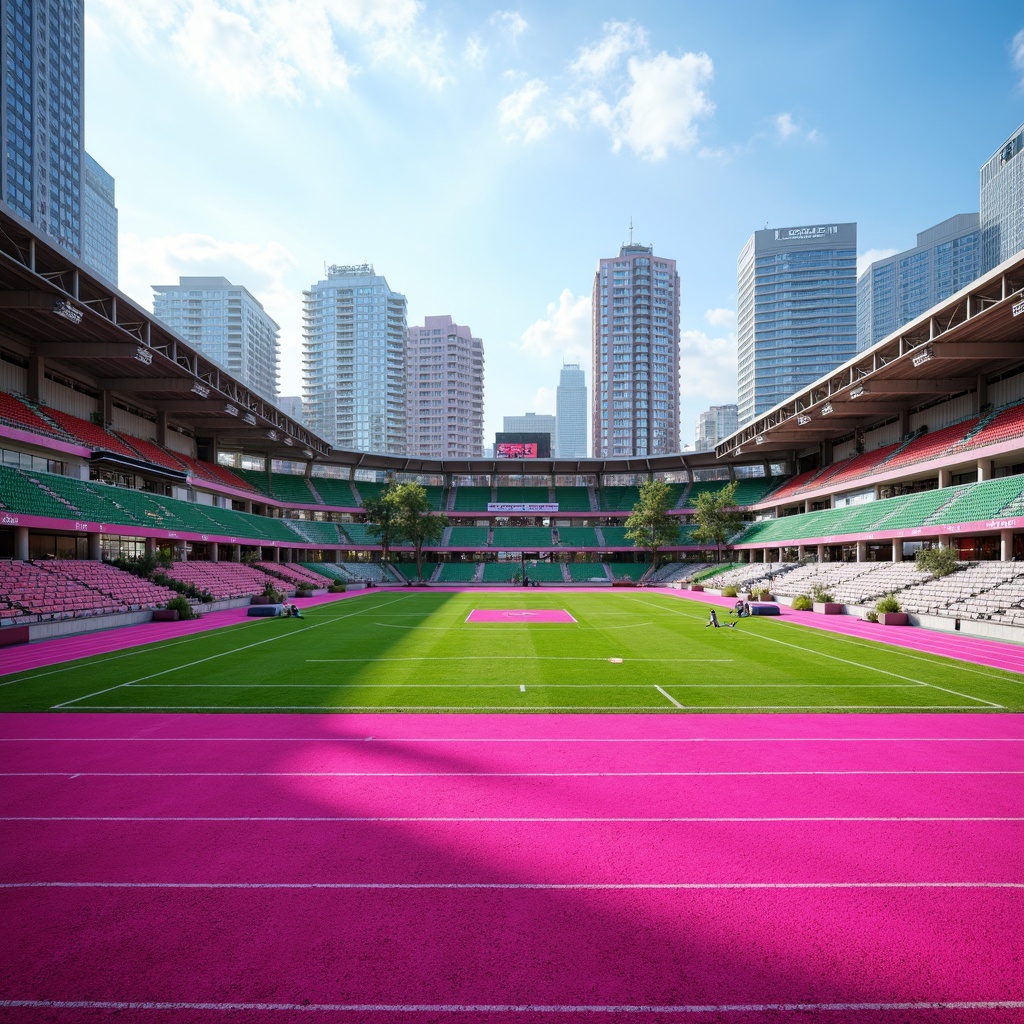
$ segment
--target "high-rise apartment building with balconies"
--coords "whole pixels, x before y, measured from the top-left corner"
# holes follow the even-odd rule
[[[600,260],[594,281],[592,309],[593,451],[598,458],[660,455],[679,451],[679,281],[675,261],[654,254],[653,247],[630,243],[621,247],[617,257]]]
[[[451,315],[425,316],[424,325],[409,326],[406,356],[406,383],[405,396],[407,451],[409,455],[427,458],[478,458],[482,456],[483,440],[484,347],[481,339],[474,337],[470,327],[455,324]]]
[[[177,332],[194,348],[216,362],[254,392],[271,401],[275,400],[277,393],[279,328],[256,298],[245,288],[220,277],[180,277],[178,285],[154,285],[154,315]]]
[[[406,374],[407,304],[405,296],[391,290],[384,276],[376,274],[372,265],[329,265],[325,277],[303,293],[303,347],[304,379],[303,394],[308,427],[337,448],[395,455],[406,455]]]
[[[1024,249],[1024,123],[1000,146],[982,167],[980,173],[980,213],[982,244],[982,273],[986,273],[1002,262]]]

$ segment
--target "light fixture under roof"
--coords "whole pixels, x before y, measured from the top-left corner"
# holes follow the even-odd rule
[[[52,311],[57,315],[76,325],[82,322],[83,316],[83,311],[67,300],[59,298],[55,300]]]
[[[849,397],[852,399],[857,399],[865,394],[869,393],[869,388],[865,385],[858,385],[851,389]]]
[[[821,409],[821,415],[826,416],[832,414],[834,410],[831,402],[826,402]]]
[[[237,417],[239,413],[238,408],[234,405],[230,403],[226,403],[223,409],[223,412],[228,415]]]
[[[914,367],[918,367],[930,361],[934,358],[934,351],[931,345],[929,344],[915,352],[912,358],[912,363]]]
[[[244,422],[250,425],[255,425],[257,421],[255,416],[251,412],[244,414],[243,418]]]
[[[797,422],[798,426],[803,426],[808,424],[812,422],[812,417],[806,414],[797,414]]]
[[[755,437],[755,444],[760,445],[764,443],[765,439],[763,435],[759,435]]]
[[[270,440],[275,441],[278,439],[278,434],[276,430],[271,429],[267,431],[267,436]]]
[[[210,391],[209,387],[195,380],[192,385],[190,391],[194,394],[202,398],[206,398],[209,397]]]
[[[137,346],[133,356],[134,359],[145,365],[151,365],[153,360],[153,354],[151,350],[142,346]]]

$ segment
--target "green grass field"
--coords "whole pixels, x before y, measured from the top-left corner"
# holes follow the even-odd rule
[[[235,626],[5,677],[0,680],[0,711],[376,711],[592,711],[596,712],[767,711],[1024,711],[1024,691],[1016,674],[814,630],[775,619],[743,619],[735,629],[705,629],[707,606],[651,592],[416,593],[384,592],[310,608],[303,619],[252,619]],[[466,623],[472,608],[566,609],[576,623]]]

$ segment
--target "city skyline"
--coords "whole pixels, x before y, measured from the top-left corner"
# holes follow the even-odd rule
[[[996,3],[985,20],[952,6],[923,25],[913,12],[870,3],[854,11],[806,6],[778,13],[751,5],[741,20],[691,4],[576,4],[509,8],[380,2],[368,14],[350,4],[303,4],[285,32],[277,0],[251,5],[223,2],[122,5],[92,0],[86,11],[85,147],[117,181],[121,236],[120,287],[137,302],[151,307],[151,284],[184,276],[224,275],[247,286],[281,327],[283,393],[301,391],[301,293],[328,263],[372,263],[408,298],[410,323],[447,308],[488,341],[488,393],[484,434],[490,438],[508,408],[554,413],[558,370],[563,362],[590,363],[590,284],[597,259],[633,237],[677,258],[681,280],[682,445],[693,444],[692,426],[702,408],[736,400],[736,254],[753,231],[769,225],[857,221],[860,265],[910,247],[923,226],[977,206],[979,168],[1024,118],[1024,18],[1014,4]],[[937,146],[953,121],[960,125],[955,146]],[[858,72],[868,52],[885,76]],[[955,65],[942,65],[935,53],[958,53]],[[124,124],[132,125],[135,145],[124,146]],[[931,153],[927,175],[920,173],[920,153]],[[884,15],[885,33],[871,28]]]

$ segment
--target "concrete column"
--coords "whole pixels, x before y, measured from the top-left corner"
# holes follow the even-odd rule
[[[334,564],[340,564],[343,560],[342,555],[342,551],[340,548],[336,548],[333,552],[334,556]]]
[[[145,540],[145,551],[146,555],[154,555],[157,551],[157,543],[156,538],[148,537]]]
[[[811,503],[810,499],[805,499],[804,504],[804,510],[803,508],[804,513],[809,513],[811,510]]]
[[[894,538],[892,541],[892,558],[893,562],[903,562],[903,538]]]
[[[27,527],[17,526],[14,530],[14,559],[20,561],[27,561],[29,557],[29,530]]]
[[[818,563],[824,562],[825,552],[825,544],[817,544],[817,559]]]
[[[185,541],[180,541],[175,544],[177,559],[182,562],[187,562],[188,558],[187,545]]]
[[[768,563],[771,561],[769,557],[769,552],[767,548],[762,548],[760,552],[760,559],[762,563]]]
[[[281,552],[280,548],[275,547],[273,550],[273,559],[272,559],[275,563],[279,563],[281,560]]]
[[[977,478],[978,482],[985,481],[991,479],[992,471],[992,465],[991,460],[978,459],[977,464]]]
[[[244,511],[247,513],[252,514],[253,510],[253,502],[250,500],[244,500]]]
[[[858,563],[867,561],[867,541],[858,541],[856,544],[856,560]]]
[[[155,425],[156,437],[156,443],[162,447],[167,447],[168,416],[166,410],[162,410],[157,413]]]
[[[29,361],[26,388],[26,393],[31,400],[38,402],[44,402],[45,361],[43,357],[34,354],[29,356]]]
[[[950,486],[950,480],[951,474],[948,468],[943,467],[938,470],[938,487],[941,489]]]
[[[100,402],[104,428],[113,421],[113,398],[112,393],[108,390],[104,390],[101,394]]]
[[[1002,561],[1012,561],[1013,555],[1013,530],[1002,530],[1000,533],[1000,557]]]
[[[237,563],[241,562],[241,544],[235,544],[231,546],[231,561]]]
[[[797,557],[800,562],[806,557],[806,547],[803,545],[798,545],[797,550]]]
[[[215,562],[219,561],[219,544],[215,542],[210,542],[208,545],[209,558],[211,562]]]
[[[88,558],[91,560],[100,561],[102,557],[101,536],[99,533],[91,533],[87,535],[87,544]]]

